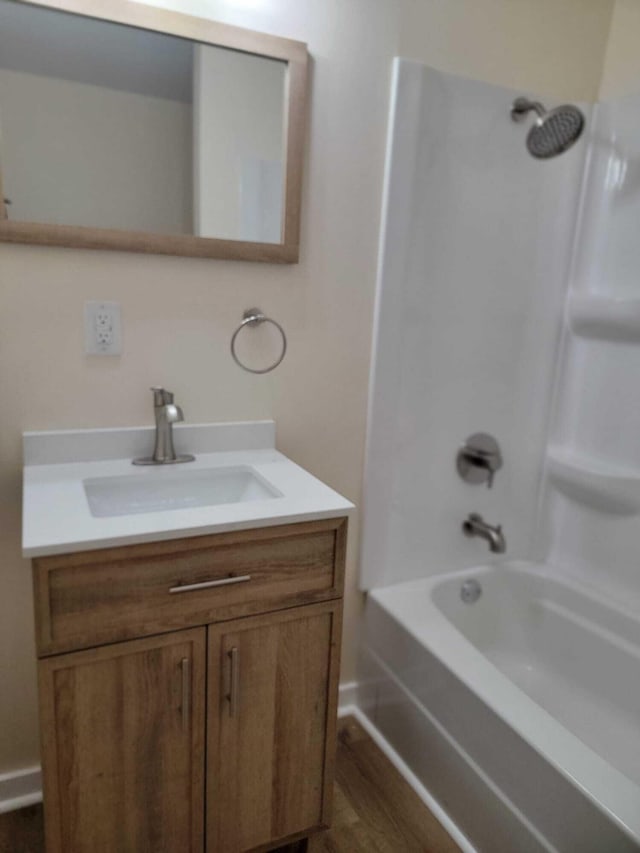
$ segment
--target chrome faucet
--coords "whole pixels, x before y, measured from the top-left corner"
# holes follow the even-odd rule
[[[160,387],[151,387],[154,397],[155,431],[155,445],[152,457],[141,457],[133,460],[134,465],[157,465],[181,463],[194,461],[195,457],[189,454],[177,455],[174,448],[173,437],[173,424],[184,420],[182,409],[174,403],[174,394]]]
[[[500,525],[493,526],[485,522],[481,515],[472,512],[462,524],[462,531],[469,537],[477,536],[487,540],[491,553],[504,553],[506,550],[506,541]]]

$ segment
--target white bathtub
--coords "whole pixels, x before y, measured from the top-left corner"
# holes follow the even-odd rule
[[[481,567],[372,591],[368,596],[360,703],[364,711],[478,850],[489,853],[555,850],[571,853],[615,853],[640,849],[640,620],[578,586],[559,582],[546,567],[512,563],[498,567]],[[471,577],[482,586],[482,596],[473,604],[461,601],[461,584]]]

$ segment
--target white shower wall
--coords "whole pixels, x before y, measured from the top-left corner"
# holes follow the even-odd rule
[[[602,102],[595,108],[591,131],[591,149],[569,293],[563,363],[552,436],[551,458],[564,455],[572,464],[557,476],[550,464],[551,479],[543,504],[544,540],[549,559],[561,573],[567,573],[636,608],[640,606],[640,564],[637,556],[640,504],[640,230],[640,94]]]
[[[365,589],[485,562],[490,557],[485,542],[465,539],[460,528],[463,518],[471,511],[481,512],[490,523],[503,523],[510,557],[531,556],[537,503],[543,465],[573,235],[586,146],[583,140],[560,158],[545,162],[534,160],[525,149],[526,127],[512,122],[508,113],[513,98],[524,93],[461,78],[412,62],[396,59],[384,206],[367,449],[361,584]],[[462,482],[455,471],[455,452],[467,436],[480,430],[492,433],[500,442],[505,463],[492,490]]]

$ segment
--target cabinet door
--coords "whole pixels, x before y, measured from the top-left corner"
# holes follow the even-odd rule
[[[47,852],[52,853],[193,853],[203,850],[205,652],[206,628],[201,628],[44,659],[39,664]]]
[[[330,814],[335,741],[341,603],[334,602],[292,609],[260,618],[250,618],[209,628],[207,792],[207,853],[241,853],[328,825]]]

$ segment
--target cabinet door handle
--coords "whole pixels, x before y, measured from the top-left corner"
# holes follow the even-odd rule
[[[239,650],[236,646],[229,650],[228,655],[230,662],[229,693],[226,695],[229,702],[229,713],[230,717],[235,717],[238,711],[239,697]]]
[[[191,690],[191,668],[189,658],[183,658],[181,661],[182,687],[182,705],[181,709],[182,721],[182,726],[183,732],[188,731],[190,719],[191,714],[190,710]]]
[[[182,593],[211,588],[247,582],[251,580],[251,575],[243,575],[241,576],[232,576],[220,579],[191,584],[179,585],[170,588],[168,593],[173,594]]]

